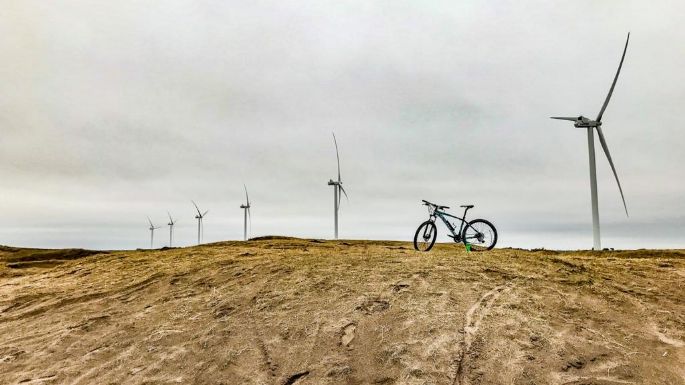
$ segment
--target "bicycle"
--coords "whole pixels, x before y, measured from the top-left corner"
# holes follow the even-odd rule
[[[476,219],[466,222],[466,214],[468,210],[474,207],[473,205],[461,205],[460,207],[464,208],[464,215],[460,218],[443,211],[450,208],[448,206],[438,205],[422,199],[423,204],[428,207],[429,219],[421,224],[417,230],[414,237],[414,248],[419,251],[427,252],[434,246],[437,236],[437,228],[434,221],[439,217],[444,223],[451,233],[450,237],[457,243],[462,242],[466,245],[470,245],[471,250],[478,251],[491,250],[495,245],[497,241],[497,232],[493,224],[488,221],[483,219]],[[449,222],[448,218],[453,218],[461,221],[458,232],[456,226]]]

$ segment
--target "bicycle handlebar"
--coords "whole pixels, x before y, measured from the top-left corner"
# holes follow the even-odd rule
[[[436,208],[437,209],[448,209],[451,207],[447,206],[444,206],[435,204],[425,200],[422,200],[423,204],[427,206],[432,206]]]

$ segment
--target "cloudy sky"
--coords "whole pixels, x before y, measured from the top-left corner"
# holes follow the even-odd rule
[[[598,152],[598,174],[603,246],[621,248],[685,247],[685,30],[683,1],[320,1],[0,1],[0,85],[0,244],[45,247],[127,248],[149,247],[148,215],[157,225],[167,225],[166,210],[178,219],[176,242],[187,246],[197,241],[192,199],[209,212],[205,222],[205,242],[242,238],[243,183],[247,184],[253,204],[252,236],[271,234],[332,238],[333,191],[326,182],[337,173],[331,132],[335,131],[340,148],[343,181],[350,199],[341,206],[340,231],[342,238],[410,240],[418,224],[427,217],[421,198],[448,205],[475,204],[470,216],[490,219],[500,231],[499,246],[565,248],[590,248],[592,239],[586,132],[549,115],[595,117],[611,84],[628,30],[632,37],[621,76],[604,118],[604,131],[625,192],[630,218],[626,218],[607,160]],[[165,246],[169,235],[166,226],[156,235],[156,246]]]

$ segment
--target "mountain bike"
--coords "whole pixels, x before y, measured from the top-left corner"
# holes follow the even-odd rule
[[[489,221],[482,219],[475,219],[471,221],[466,221],[466,214],[468,210],[474,207],[473,205],[463,205],[459,207],[464,208],[464,215],[460,218],[444,211],[450,207],[432,203],[422,199],[423,204],[428,207],[429,219],[421,224],[417,230],[414,237],[414,246],[416,250],[427,252],[434,246],[437,236],[436,218],[440,218],[449,230],[451,235],[447,234],[457,243],[462,242],[473,251],[491,250],[495,245],[497,241],[497,232],[494,226]],[[448,220],[450,218],[461,221],[458,231],[455,225]]]

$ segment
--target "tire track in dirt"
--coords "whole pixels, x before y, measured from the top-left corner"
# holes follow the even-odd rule
[[[247,313],[252,314],[253,311],[260,306],[259,301],[271,292],[271,288],[274,282],[278,282],[291,273],[286,269],[273,269],[273,263],[263,263],[257,266],[270,267],[272,274],[269,278],[265,278],[255,281],[247,282],[247,285],[253,285],[257,287],[252,291],[251,297],[245,304],[245,310],[236,314],[243,314]],[[274,356],[267,345],[266,340],[260,328],[252,328],[253,339],[253,345],[255,345],[260,356],[260,364],[261,370],[265,373],[272,383],[277,383],[278,374],[280,367]],[[296,374],[287,378],[285,382],[292,380],[291,385],[296,382],[302,377]],[[267,310],[272,305],[266,304],[264,308],[258,310]],[[305,376],[309,374],[307,370]]]
[[[457,362],[456,372],[454,378],[453,385],[463,385],[467,384],[467,377],[465,377],[464,364],[470,352],[474,339],[480,328],[483,319],[489,312],[496,300],[504,293],[511,291],[515,285],[499,285],[482,295],[480,299],[469,308],[466,314],[463,331],[464,331],[464,337],[461,344],[461,348]]]

